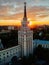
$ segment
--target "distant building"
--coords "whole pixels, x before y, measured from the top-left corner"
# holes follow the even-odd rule
[[[42,45],[43,48],[49,48],[49,41],[43,40],[39,40],[35,39],[34,41],[33,39],[33,47],[35,48],[39,46],[37,45]]]
[[[14,26],[8,26],[8,30],[14,30]]]

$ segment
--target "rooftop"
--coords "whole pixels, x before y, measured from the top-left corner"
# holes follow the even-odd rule
[[[34,43],[41,44],[49,44],[49,41],[45,40],[42,40],[37,39],[33,40]]]

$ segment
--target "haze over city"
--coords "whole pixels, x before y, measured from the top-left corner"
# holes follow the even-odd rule
[[[23,4],[24,0],[0,0],[0,26],[9,26],[7,25],[16,26],[20,26],[21,24],[21,23],[23,16],[23,6],[24,8]],[[29,22],[29,26],[33,28],[34,27],[36,27],[38,25],[49,25],[49,0],[25,0],[27,3],[27,15]]]

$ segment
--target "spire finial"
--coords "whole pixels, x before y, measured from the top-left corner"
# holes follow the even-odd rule
[[[24,18],[27,18],[26,13],[26,2],[24,2]]]

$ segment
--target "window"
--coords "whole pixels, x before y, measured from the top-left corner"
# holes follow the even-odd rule
[[[9,57],[9,55],[6,56]]]
[[[0,61],[1,63],[1,59],[0,57]]]
[[[8,52],[7,53],[8,55]]]
[[[47,44],[46,47],[47,49]]]
[[[1,57],[0,59],[1,61]]]
[[[3,58],[5,59],[5,55]]]
[[[0,62],[1,64],[1,59]]]
[[[5,55],[4,53],[3,55]]]

